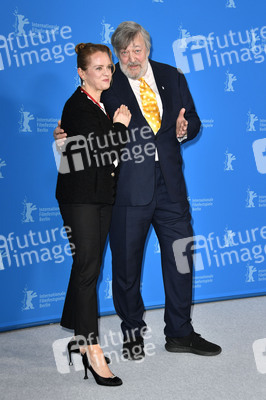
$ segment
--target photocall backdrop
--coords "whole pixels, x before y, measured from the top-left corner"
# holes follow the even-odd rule
[[[259,0],[180,1],[174,0],[138,0],[131,2],[103,0],[99,2],[81,0],[78,4],[67,4],[61,0],[41,2],[11,0],[1,5],[0,57],[1,107],[0,187],[1,191],[0,264],[0,329],[5,330],[60,320],[71,267],[70,250],[55,197],[57,171],[54,157],[52,132],[61,116],[62,108],[79,83],[76,67],[75,45],[80,42],[95,42],[110,45],[110,36],[121,21],[130,20],[140,23],[150,32],[152,39],[152,59],[179,67],[185,74],[204,128],[195,140],[182,146],[185,173],[196,238],[194,288],[194,302],[199,302],[265,294],[266,282],[266,184],[266,110],[265,105],[266,3]],[[151,229],[145,255],[142,284],[143,297],[147,308],[164,306],[164,299],[159,246],[155,233]],[[99,309],[101,315],[114,312],[112,293],[111,255],[108,245],[99,285]],[[140,162],[142,156],[137,156],[135,162]]]

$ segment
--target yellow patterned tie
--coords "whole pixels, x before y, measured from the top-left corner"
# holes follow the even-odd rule
[[[143,111],[146,119],[153,131],[155,135],[156,134],[160,128],[161,124],[161,121],[159,109],[157,102],[155,93],[152,90],[149,85],[145,82],[144,78],[140,78],[140,94],[142,105]]]

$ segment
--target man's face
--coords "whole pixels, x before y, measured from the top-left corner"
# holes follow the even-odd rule
[[[128,78],[135,79],[139,79],[144,76],[147,70],[149,52],[146,48],[143,37],[139,32],[135,37],[130,43],[127,48],[121,49],[119,55],[120,67],[122,71]]]

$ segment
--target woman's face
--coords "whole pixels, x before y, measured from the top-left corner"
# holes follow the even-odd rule
[[[79,75],[84,82],[84,87],[88,89],[88,91],[93,93],[97,92],[101,92],[109,88],[112,76],[113,65],[112,64],[109,56],[107,53],[99,51],[88,57],[88,65],[85,71],[80,68],[78,68]]]

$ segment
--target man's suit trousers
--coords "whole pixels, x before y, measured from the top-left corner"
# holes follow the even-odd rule
[[[190,265],[190,273],[183,274],[178,272],[173,250],[173,242],[179,239],[193,236],[188,202],[186,198],[179,202],[171,202],[168,195],[159,162],[155,162],[155,192],[150,204],[142,206],[114,206],[113,210],[110,234],[110,242],[112,253],[113,275],[113,299],[116,310],[122,321],[121,327],[125,337],[133,337],[141,335],[146,325],[143,319],[144,307],[140,290],[141,270],[146,239],[151,225],[153,225],[159,241],[161,252],[162,269],[165,293],[165,335],[169,337],[181,337],[189,335],[193,330],[190,315],[192,299],[192,265]],[[152,271],[152,265],[149,270]]]

